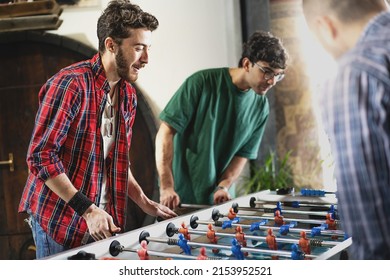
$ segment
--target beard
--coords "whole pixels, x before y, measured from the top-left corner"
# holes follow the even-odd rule
[[[126,81],[131,83],[136,81],[137,79],[137,77],[133,77],[133,79],[130,74],[130,67],[128,62],[124,56],[121,48],[119,48],[118,53],[115,58],[116,60],[117,70],[118,76]]]

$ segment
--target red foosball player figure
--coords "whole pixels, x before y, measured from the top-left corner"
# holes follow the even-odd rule
[[[333,219],[331,214],[329,212],[326,216],[326,224],[328,225],[328,229],[331,230],[336,230],[336,223],[334,219]]]
[[[218,239],[217,239],[215,231],[213,228],[212,224],[208,224],[208,233],[207,231],[206,236],[210,241],[211,243],[216,244],[217,244]],[[214,248],[213,247],[212,252],[216,254],[217,252],[218,254],[219,250],[218,248]]]
[[[275,225],[280,226],[282,226],[284,223],[283,216],[281,215],[279,210],[276,210],[274,214],[274,217]]]
[[[278,249],[275,235],[274,236],[273,231],[270,227],[267,232],[266,242],[268,245],[269,249],[273,250],[277,250]],[[278,260],[280,258],[277,256],[272,256],[273,261],[274,260]]]
[[[190,237],[191,239],[189,232],[187,231],[189,231],[184,222],[182,222],[181,227],[182,228],[179,228],[178,232],[183,234],[186,240],[190,241],[191,240]]]
[[[337,222],[333,219],[332,214],[328,213],[326,216],[326,223],[328,226],[328,230],[336,230],[337,228],[336,223]],[[338,236],[333,234],[332,239],[338,239]]]
[[[147,252],[147,242],[146,240],[142,240],[140,244],[141,248],[137,250],[137,254],[138,254],[140,260],[149,260],[149,256]]]
[[[237,240],[240,244],[242,247],[246,247],[247,246],[247,242],[245,238],[245,233],[244,233],[242,228],[241,226],[237,226],[235,229],[236,233],[235,236]],[[248,256],[248,252],[244,252],[244,256]]]
[[[306,237],[306,233],[305,231],[301,231],[300,236],[301,236],[298,244],[302,251],[306,254],[311,254],[311,250],[310,243],[309,239]],[[309,258],[304,258],[307,259]]]
[[[206,250],[205,247],[201,247],[200,250],[198,257],[197,255],[197,260],[207,260]]]
[[[236,217],[237,213],[235,212],[233,208],[230,208],[229,210],[228,217],[231,221],[232,220]]]

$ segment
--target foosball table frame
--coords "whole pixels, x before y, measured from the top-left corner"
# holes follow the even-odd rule
[[[48,257],[47,259],[51,259],[64,260],[76,255],[81,252],[85,252],[92,255],[97,259],[103,259],[114,258],[110,251],[113,243],[118,244],[126,250],[119,254],[117,252],[115,257],[120,259],[139,260],[139,256],[136,252],[140,245],[140,236],[145,235],[164,239],[169,238],[166,231],[168,226],[173,224],[178,227],[182,224],[186,224],[190,229],[190,224],[194,219],[205,221],[215,222],[215,213],[229,213],[233,205],[245,208],[254,208],[255,212],[254,202],[263,204],[274,205],[277,203],[303,203],[315,205],[333,205],[337,207],[337,201],[334,195],[325,195],[320,197],[314,196],[304,196],[297,194],[278,195],[274,192],[267,190],[239,197],[219,205],[215,205],[191,212],[187,214],[171,219],[154,223],[150,225],[121,234],[119,234],[103,240],[95,242]],[[342,252],[346,252],[347,248],[353,243],[351,237],[344,237],[334,246],[324,252],[311,258],[312,260],[340,259]],[[150,242],[148,245],[148,250],[159,251],[164,252],[169,247],[165,244]],[[220,221],[228,220],[227,215],[221,215]],[[264,216],[272,219],[272,215]],[[251,214],[249,211],[242,213]],[[197,235],[193,236],[194,241]]]

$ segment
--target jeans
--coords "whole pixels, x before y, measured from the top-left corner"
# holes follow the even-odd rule
[[[41,227],[31,214],[30,215],[27,221],[32,231],[32,233],[36,248],[36,258],[39,259],[47,257],[51,255],[65,251],[67,248],[55,242]]]

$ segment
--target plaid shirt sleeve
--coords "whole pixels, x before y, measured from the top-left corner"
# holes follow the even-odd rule
[[[72,77],[59,75],[49,80],[41,89],[39,95],[40,104],[37,116],[35,120],[35,126],[32,138],[29,145],[27,161],[30,171],[36,176],[44,181],[51,177],[54,177],[66,171],[61,160],[61,147],[65,140],[71,123],[80,108],[80,98],[77,92],[78,85]]]

